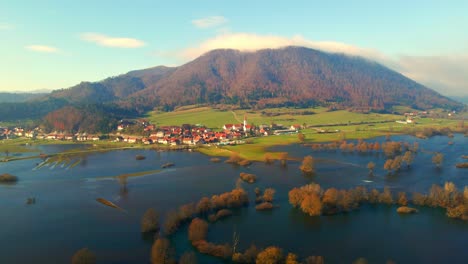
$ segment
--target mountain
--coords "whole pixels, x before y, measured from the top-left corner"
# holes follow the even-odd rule
[[[46,95],[46,93],[19,93],[21,92],[16,93],[4,92],[0,92],[0,103],[6,103],[4,102],[10,103],[25,102],[32,99],[42,97]]]
[[[422,109],[436,107],[453,108],[461,105],[421,85],[402,75],[379,64],[362,58],[328,53],[301,47],[288,47],[281,49],[268,49],[255,52],[242,52],[234,50],[214,50],[176,69],[156,82],[130,96],[134,101],[139,101],[149,107],[157,105],[177,106],[187,104],[206,103],[213,104],[217,103],[238,104],[249,106],[259,105],[261,107],[278,104],[308,105],[312,103],[327,104],[333,102],[345,107],[371,107],[375,109],[383,109],[395,105],[404,105]]]
[[[144,89],[153,83],[157,82],[164,76],[172,72],[173,68],[162,66],[142,70],[132,71],[126,74],[108,78],[99,82],[83,82],[67,89],[56,90],[51,93],[50,97],[55,98],[64,98],[73,103],[87,102],[88,103],[100,103],[116,101],[124,99],[133,94]]]
[[[229,104],[245,108],[262,108],[280,106],[292,106],[303,107],[317,105],[356,110],[364,109],[368,110],[385,111],[396,105],[408,106],[415,109],[442,108],[457,110],[462,109],[465,105],[446,97],[378,63],[359,57],[328,53],[302,47],[287,47],[279,49],[267,49],[254,52],[243,52],[227,49],[211,51],[190,62],[178,67],[157,67],[133,71],[97,82],[83,82],[67,89],[56,90],[42,97],[23,103],[0,103],[0,111],[3,119],[38,118],[66,106],[72,106],[82,109],[83,105],[98,105],[99,113],[112,110],[116,118],[150,110],[156,107],[166,110],[170,110],[178,106],[193,104]]]

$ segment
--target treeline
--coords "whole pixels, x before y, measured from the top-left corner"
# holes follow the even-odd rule
[[[388,141],[380,143],[376,141],[377,142],[367,142],[360,139],[356,143],[344,140],[342,141],[336,141],[328,143],[318,143],[310,144],[312,150],[320,151],[323,150],[339,150],[343,152],[350,153],[356,152],[359,153],[378,153],[382,152],[388,157],[393,157],[400,154],[404,153],[406,151],[410,151],[414,153],[418,151],[419,147],[419,143],[415,142],[412,144],[408,142],[404,142]]]
[[[317,184],[310,184],[297,188],[293,188],[289,193],[289,202],[293,207],[301,209],[305,213],[311,216],[316,216],[324,214],[335,214],[343,212],[348,212],[358,208],[362,203],[396,205],[406,206],[410,202],[405,192],[400,192],[395,195],[391,192],[390,188],[386,187],[380,193],[376,188],[369,191],[364,187],[360,186],[353,189],[343,190],[339,190],[335,188],[331,188],[324,190]],[[444,186],[433,185],[427,195],[419,193],[413,193],[411,202],[416,205],[445,208],[448,217],[468,220],[468,186],[465,186],[463,191],[458,191],[455,185],[451,182],[446,182]]]
[[[232,245],[228,243],[224,244],[215,244],[207,241],[207,236],[209,225],[204,219],[196,218],[192,220],[189,226],[188,233],[188,238],[194,248],[195,248],[201,253],[228,260],[230,260],[235,263],[248,263],[267,264],[286,263],[290,264],[299,263],[297,255],[290,253],[284,256],[282,248],[272,246],[268,247],[262,250],[258,248],[253,244],[243,252],[237,252],[237,246],[238,240],[235,238]],[[313,264],[324,264],[324,259],[320,256],[310,256],[302,263]]]
[[[0,103],[1,121],[5,121],[30,120],[36,120],[42,118],[49,113],[67,105],[67,101],[64,99],[50,98],[46,100],[38,100],[27,102],[20,102]]]
[[[460,133],[464,134],[468,133],[468,127],[466,126],[465,125],[463,120],[462,120],[454,127],[439,127],[441,128],[436,127],[410,128],[409,128],[403,131],[407,134],[408,134],[421,138],[425,139],[428,138],[435,136],[444,136],[453,137],[455,132],[456,133]]]
[[[164,225],[164,233],[168,235],[175,233],[182,224],[187,222],[197,216],[207,216],[213,219],[219,219],[221,215],[219,214],[225,214],[226,212],[218,214],[220,210],[225,209],[239,208],[248,204],[249,202],[248,196],[245,190],[240,188],[236,188],[230,192],[223,193],[218,195],[214,195],[211,197],[203,197],[196,203],[191,203],[180,206],[177,210],[173,210],[167,213]]]
[[[164,231],[159,233],[163,236],[158,236],[153,244],[150,259],[152,264],[157,264],[176,263],[175,250],[171,245],[169,240],[164,236],[169,236],[175,233],[182,224],[192,222],[189,227],[189,236],[192,241],[201,241],[206,235],[208,226],[207,222],[197,217],[206,217],[212,222],[232,215],[231,208],[238,208],[247,205],[249,201],[247,193],[241,187],[234,190],[210,197],[204,197],[195,203],[184,204],[177,209],[167,213],[165,221],[163,225]],[[227,245],[217,245],[210,243],[206,242],[199,242],[196,248],[203,253],[225,258],[232,256],[231,246]],[[150,208],[145,213],[142,218],[141,225],[141,231],[144,233],[160,231],[159,219],[159,215],[155,210]],[[196,259],[193,253],[187,252],[180,258],[178,263],[182,263],[189,264],[196,263]]]
[[[115,129],[119,120],[125,117],[134,117],[136,113],[131,111],[121,109],[114,105],[103,105],[90,104],[86,105],[66,106],[47,114],[43,119],[43,126],[48,131],[65,131],[73,133],[77,132],[100,133],[107,133]]]

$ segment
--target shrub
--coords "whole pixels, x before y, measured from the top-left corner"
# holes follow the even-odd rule
[[[258,264],[278,264],[283,262],[283,258],[282,249],[281,249],[277,247],[271,246],[262,251],[257,255],[256,262]]]
[[[195,252],[185,252],[181,257],[179,261],[179,264],[197,264],[197,259],[195,254],[193,253]]]
[[[310,175],[308,174],[313,174],[315,171],[314,164],[314,160],[312,156],[307,156],[305,157],[304,158],[302,164],[300,167],[300,170],[305,174]]]
[[[458,163],[456,164],[456,168],[468,168],[468,162],[463,162],[465,163]]]
[[[239,154],[235,152],[233,152],[228,160],[224,161],[227,163],[236,164],[242,160]]]
[[[263,199],[264,202],[272,202],[274,198],[274,195],[276,191],[272,188],[268,188],[264,190]]]
[[[242,166],[247,166],[251,164],[252,162],[246,159],[244,159],[236,163],[239,165]]]
[[[0,183],[13,183],[18,181],[18,178],[16,176],[6,173],[0,175]]]
[[[155,231],[159,230],[159,215],[154,208],[149,208],[144,214],[142,218],[141,225],[141,231],[144,232],[155,232]]]
[[[231,246],[228,244],[222,245],[218,245],[202,240],[195,243],[194,244],[194,245],[200,252],[201,253],[205,254],[226,259],[232,257],[232,253]]]
[[[151,263],[154,264],[175,264],[176,262],[174,258],[175,254],[175,252],[174,248],[170,245],[170,241],[168,239],[164,238],[158,238],[153,244],[151,251]]]
[[[400,206],[402,207],[397,208],[397,213],[402,214],[410,214],[417,213],[418,211],[417,209],[405,206]]]
[[[323,256],[310,256],[305,259],[305,264],[324,264],[324,260]]]
[[[270,210],[274,208],[273,204],[269,202],[264,202],[260,204],[255,207],[255,208],[257,211],[266,210]]]
[[[196,212],[200,214],[207,213],[211,208],[211,201],[208,197],[204,197],[202,198],[201,198],[196,207]]]
[[[210,222],[215,222],[220,219],[225,218],[232,215],[234,213],[230,210],[226,209],[221,209],[215,214],[211,214],[208,218]]]
[[[208,223],[205,221],[199,218],[194,218],[196,219],[193,219],[189,226],[188,233],[189,240],[193,243],[192,244],[198,241],[200,241],[205,240],[207,235],[208,229]]]
[[[256,180],[256,176],[253,174],[252,174],[241,172],[240,174],[240,178],[244,181],[248,183],[254,183]]]
[[[180,225],[181,221],[181,219],[179,215],[176,211],[171,211],[167,213],[166,219],[164,225],[165,233],[169,235],[175,233],[178,229]]]
[[[96,257],[94,253],[87,248],[82,248],[75,253],[72,258],[72,264],[92,264],[96,263]]]
[[[321,215],[322,209],[322,204],[320,198],[317,194],[310,194],[305,197],[301,203],[301,208],[303,212],[311,216],[316,216]]]
[[[146,157],[142,155],[136,155],[135,159],[136,157],[136,160],[142,160],[146,159]]]

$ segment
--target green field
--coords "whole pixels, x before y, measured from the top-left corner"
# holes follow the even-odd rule
[[[146,117],[153,123],[159,126],[170,125],[193,124],[202,124],[213,129],[220,129],[225,124],[242,123],[245,114],[249,124],[257,125],[274,123],[289,126],[293,124],[320,125],[330,125],[354,123],[365,122],[392,121],[403,118],[401,116],[386,114],[377,114],[375,113],[365,114],[349,112],[344,110],[329,112],[324,108],[311,108],[305,109],[283,108],[277,108],[265,110],[244,110],[224,111],[218,110],[208,107],[201,107],[171,112],[150,112]],[[316,113],[311,115],[300,115],[298,114],[305,111],[312,111]],[[276,116],[271,116],[263,115],[262,111],[269,113],[280,114]]]

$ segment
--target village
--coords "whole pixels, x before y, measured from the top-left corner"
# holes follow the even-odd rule
[[[174,146],[179,145],[198,145],[202,144],[225,145],[245,144],[244,139],[251,137],[298,133],[302,126],[297,124],[286,127],[280,124],[272,124],[268,125],[264,124],[257,126],[249,124],[245,115],[243,123],[235,124],[224,124],[219,130],[215,131],[201,124],[185,124],[178,126],[157,126],[145,120],[121,120],[116,128],[114,133],[103,135],[93,134],[89,134],[85,132],[72,133],[68,133],[61,131],[55,131],[51,133],[45,133],[39,128],[28,130],[18,127],[9,129],[0,127],[0,139],[27,138],[41,140],[51,140],[81,142],[93,142],[105,140],[115,142],[123,142],[131,144],[158,144]]]

